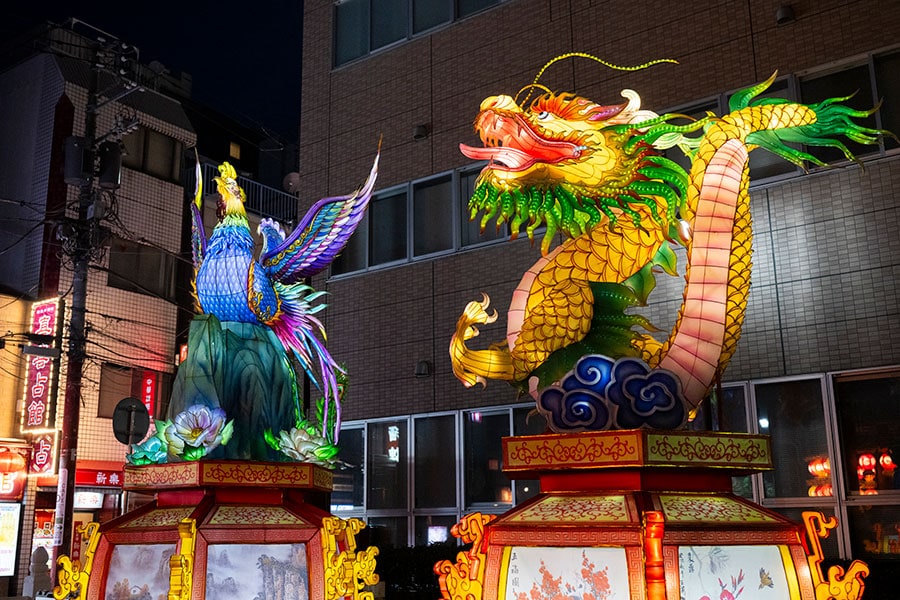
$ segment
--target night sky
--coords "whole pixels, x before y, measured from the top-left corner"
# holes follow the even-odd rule
[[[216,3],[164,0],[133,2],[98,0],[87,2],[72,2],[30,0],[16,4],[16,9],[4,15],[0,29],[4,39],[43,21],[62,23],[74,17],[139,48],[142,63],[161,61],[172,73],[187,72],[193,76],[193,98],[239,120],[272,130],[285,141],[297,141],[301,68],[302,0],[233,3],[226,0]]]

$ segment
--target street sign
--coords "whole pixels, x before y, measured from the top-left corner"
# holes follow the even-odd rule
[[[115,437],[120,443],[128,445],[139,442],[146,434],[149,428],[149,413],[143,402],[133,397],[126,397],[117,404],[113,416],[113,428]]]

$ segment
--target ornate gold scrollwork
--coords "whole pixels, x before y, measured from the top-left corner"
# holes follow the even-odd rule
[[[817,600],[856,600],[862,596],[865,585],[864,579],[869,573],[869,566],[864,562],[856,559],[852,562],[846,572],[841,566],[835,565],[828,568],[827,579],[823,574],[821,567],[823,555],[820,539],[828,536],[831,529],[837,527],[837,519],[833,516],[826,519],[823,513],[816,511],[804,511],[802,515],[809,543],[810,555],[807,557],[815,590],[815,596]]]
[[[345,520],[337,517],[325,517],[323,521],[321,532],[323,553],[325,600],[334,600],[347,597],[357,600],[373,600],[374,596],[372,592],[363,592],[364,586],[378,584],[379,578],[375,571],[378,548],[372,546],[360,552],[356,551],[356,534],[366,526],[362,520],[353,518]]]
[[[58,584],[53,590],[53,595],[56,600],[63,600],[71,598],[84,598],[87,594],[89,579],[95,553],[100,539],[99,524],[94,521],[78,527],[77,531],[82,534],[82,539],[87,539],[87,545],[83,553],[83,560],[77,559],[73,561],[67,556],[63,555],[57,559],[58,569],[57,574]]]
[[[191,518],[183,518],[178,525],[178,531],[181,543],[179,552],[171,556],[169,561],[170,569],[170,577],[169,590],[167,600],[189,600],[192,592],[192,580],[197,531],[196,526],[196,520]]]
[[[471,544],[471,548],[466,552],[458,553],[455,565],[448,560],[442,560],[435,564],[434,571],[439,577],[439,584],[443,600],[481,600],[483,594],[486,554],[482,545],[485,526],[497,517],[493,515],[485,515],[481,513],[474,513],[464,516],[460,522],[451,528],[452,535],[462,540],[464,544]]]

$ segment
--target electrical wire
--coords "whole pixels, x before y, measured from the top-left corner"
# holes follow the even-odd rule
[[[44,221],[40,221],[31,228],[18,239],[8,246],[0,250],[0,255],[4,254],[13,248],[17,245],[25,240],[40,227],[47,223]]]

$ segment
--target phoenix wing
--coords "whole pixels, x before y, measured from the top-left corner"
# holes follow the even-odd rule
[[[375,159],[366,183],[355,192],[349,195],[321,199],[312,206],[289,237],[272,230],[276,225],[270,221],[261,223],[260,230],[265,244],[259,260],[270,280],[285,284],[294,284],[323,270],[343,249],[364,215],[373,191],[376,179],[380,150]],[[279,237],[284,238],[276,245]]]
[[[202,174],[199,157],[197,157],[195,169],[195,191],[194,200],[191,205],[192,219],[191,238],[192,256],[194,271],[195,275],[203,260],[207,247],[207,242],[202,214]]]

